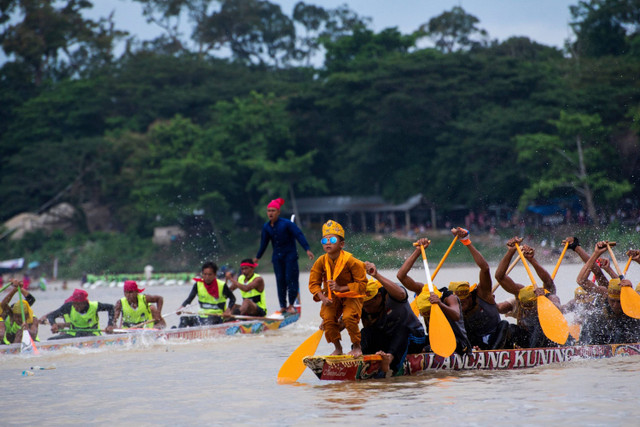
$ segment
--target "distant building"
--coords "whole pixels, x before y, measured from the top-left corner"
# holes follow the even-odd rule
[[[329,219],[333,219],[344,225],[348,230],[366,232],[377,232],[402,230],[409,231],[414,227],[432,227],[436,222],[436,212],[434,204],[426,200],[422,194],[416,194],[398,205],[387,201],[380,196],[338,196],[303,198],[296,199],[296,208],[299,218],[305,226],[312,227],[320,225]]]
[[[167,245],[172,243],[176,239],[184,237],[186,233],[178,226],[169,226],[165,227],[154,227],[154,234],[152,240],[154,244],[161,245]]]

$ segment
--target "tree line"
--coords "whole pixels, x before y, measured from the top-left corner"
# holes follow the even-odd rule
[[[275,197],[380,194],[395,202],[420,192],[443,209],[461,204],[477,211],[495,204],[521,208],[555,198],[578,196],[587,214],[595,221],[599,212],[613,210],[622,196],[639,200],[638,174],[640,119],[640,4],[632,0],[587,0],[571,6],[573,37],[562,50],[516,36],[503,41],[492,40],[479,21],[459,6],[430,19],[409,35],[390,27],[378,32],[371,29],[371,20],[344,6],[330,10],[300,1],[289,15],[267,0],[131,0],[142,4],[145,17],[162,28],[164,34],[153,40],[140,40],[119,29],[111,16],[94,21],[82,15],[94,2],[86,0],[11,0],[0,2],[0,42],[6,58],[0,69],[0,215],[3,221],[20,212],[43,210],[54,202],[65,201],[79,209],[78,224],[85,227],[87,207],[101,207],[109,213],[108,229],[148,238],[155,226],[178,224],[198,231],[205,225],[216,236],[239,227],[255,227],[261,220],[266,201]],[[125,43],[123,54],[116,55],[118,43]]]

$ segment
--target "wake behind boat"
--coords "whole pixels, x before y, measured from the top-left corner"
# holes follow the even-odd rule
[[[407,356],[403,368],[394,376],[402,376],[413,375],[426,371],[431,372],[446,370],[452,371],[467,370],[504,370],[521,369],[560,363],[578,359],[589,359],[610,358],[616,356],[640,355],[640,343],[628,344],[590,345],[543,348],[474,351],[469,355],[461,356],[457,354],[444,358],[433,353],[412,354]],[[380,377],[381,357],[377,355],[367,355],[357,358],[346,356],[322,356],[304,357],[303,362],[320,380],[348,381],[366,380]]]
[[[299,320],[300,316],[300,308],[296,307],[298,311],[294,314],[287,313],[283,316],[263,317],[252,318],[245,316],[241,319],[214,325],[208,325],[193,327],[176,328],[163,330],[151,329],[133,329],[108,335],[80,337],[39,342],[35,344],[38,350],[46,352],[59,350],[65,348],[99,348],[111,346],[144,344],[159,341],[167,341],[207,339],[219,336],[242,334],[258,334],[283,328]],[[0,345],[0,354],[16,354],[21,352],[21,344]]]

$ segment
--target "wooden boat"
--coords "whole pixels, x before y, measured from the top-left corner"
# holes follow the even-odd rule
[[[162,341],[208,339],[218,336],[242,334],[257,334],[272,330],[280,329],[300,320],[300,311],[298,307],[298,313],[281,316],[250,318],[245,318],[216,325],[168,329],[163,330],[153,329],[138,329],[123,333],[116,333],[107,335],[83,337],[36,342],[37,349],[41,352],[55,351],[65,348],[99,348],[111,346],[143,344]],[[21,352],[21,344],[13,344],[9,345],[0,345],[0,354],[16,354]]]
[[[523,349],[512,349],[475,351],[470,355],[461,356],[456,354],[446,358],[430,353],[408,355],[402,369],[394,376],[411,375],[426,371],[432,372],[446,370],[506,370],[527,368],[571,361],[575,359],[584,359],[607,358],[620,355],[640,355],[640,342],[630,344],[594,345]],[[303,362],[320,380],[338,380],[342,381],[365,380],[379,377],[381,358],[377,355],[367,355],[356,358],[349,356],[320,356],[304,357]]]

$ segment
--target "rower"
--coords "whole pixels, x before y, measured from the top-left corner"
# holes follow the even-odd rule
[[[198,312],[198,317],[192,318],[181,317],[179,327],[219,324],[223,322],[223,317],[228,318],[232,316],[229,307],[235,305],[236,299],[232,292],[223,280],[217,279],[216,275],[218,268],[216,264],[212,262],[207,262],[202,265],[201,274],[202,278],[194,278],[195,282],[189,295],[176,312],[180,314],[186,306],[190,304],[197,295],[200,308]]]
[[[33,340],[38,340],[38,319],[34,317],[31,306],[35,303],[35,298],[25,289],[22,290],[22,299],[10,306],[9,304],[12,298],[18,290],[19,287],[22,287],[22,283],[13,281],[11,285],[12,289],[7,294],[0,304],[0,320],[2,327],[0,330],[1,336],[0,344],[9,344],[22,342],[22,334],[25,329],[29,331]],[[23,312],[25,321],[23,326]],[[22,302],[22,309],[19,303]]]
[[[142,327],[145,328],[166,328],[166,323],[162,317],[161,312],[163,304],[163,297],[155,295],[146,295],[141,293],[145,290],[140,289],[135,281],[131,280],[124,281],[124,297],[117,301],[114,309],[116,322],[120,322],[122,328]]]
[[[536,288],[532,285],[527,286],[517,283],[506,274],[507,270],[513,256],[517,252],[516,244],[522,243],[522,238],[514,237],[507,242],[508,250],[496,269],[495,278],[505,290],[516,297],[514,311],[518,324],[509,326],[512,343],[508,343],[521,348],[550,347],[558,345],[547,338],[543,333],[538,316],[537,305],[538,296],[545,296],[560,310],[561,306],[560,301],[556,294],[556,287],[550,274],[536,261],[534,249],[527,245],[522,245],[522,251],[527,261],[532,265],[543,284],[543,288]]]
[[[492,291],[492,282],[489,264],[471,242],[468,231],[463,228],[458,227],[451,230],[452,234],[468,249],[480,271],[478,284],[471,287],[468,281],[450,282],[449,289],[459,298],[463,314],[465,327],[470,342],[473,347],[484,350],[504,348],[508,333],[509,323],[505,320],[501,320],[499,310]]]
[[[596,293],[596,300],[600,300],[602,309],[598,309],[585,318],[580,336],[580,343],[585,344],[606,344],[629,343],[640,341],[640,320],[629,317],[623,312],[620,300],[622,286],[632,286],[630,281],[620,277],[611,277],[606,292],[606,297]],[[578,285],[588,290],[592,285],[588,277],[590,270],[598,257],[608,250],[608,242],[600,240],[596,245],[592,255],[582,268],[577,278]]]
[[[415,281],[407,275],[417,259],[421,257],[421,245],[426,249],[430,243],[429,239],[423,238],[414,243],[414,250],[401,267],[397,273],[397,277],[404,286],[409,290],[418,294],[416,301],[418,309],[423,318],[428,331],[431,310],[431,306],[435,304],[439,305],[446,317],[454,333],[456,341],[456,347],[455,352],[461,355],[471,353],[472,347],[469,341],[465,327],[459,298],[445,286],[439,289],[434,288],[434,294],[430,294],[428,288],[422,283]]]
[[[103,311],[108,313],[108,324],[104,331],[112,334],[114,325],[114,305],[89,300],[87,291],[80,289],[75,289],[72,294],[61,307],[48,314],[40,319],[42,321],[47,320],[51,325],[51,332],[55,334],[59,332],[64,328],[68,328],[56,336],[49,338],[49,340],[78,337],[87,336],[97,336],[101,335],[101,330],[99,320],[99,312]],[[58,317],[63,317],[65,324],[59,324],[55,322]]]
[[[375,265],[370,262],[364,262],[365,269],[372,278],[368,281],[364,298],[362,314],[361,345],[363,354],[379,354],[382,358],[381,369],[377,376],[381,377],[395,375],[402,375],[406,354],[423,353],[426,343],[426,336],[425,331],[420,321],[414,313],[408,301],[408,295],[405,289],[379,273]]]
[[[253,259],[248,258],[241,261],[240,268],[241,274],[236,280],[232,272],[228,271],[225,273],[225,277],[232,285],[228,288],[232,291],[239,288],[243,300],[241,306],[235,305],[231,309],[232,314],[261,317],[266,316],[267,310],[265,292],[265,284],[263,278],[258,274],[254,272],[259,264],[253,262]]]

